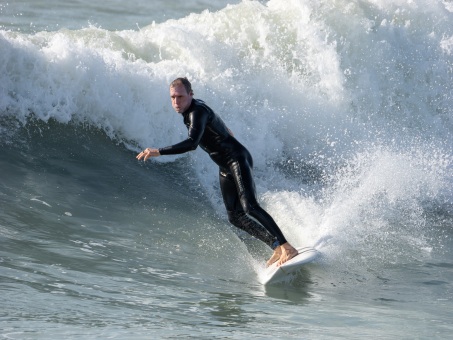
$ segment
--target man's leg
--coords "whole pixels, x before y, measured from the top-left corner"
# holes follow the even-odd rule
[[[244,211],[240,203],[239,197],[236,189],[236,185],[232,176],[223,171],[220,171],[219,176],[220,186],[223,199],[228,215],[228,219],[233,225],[265,243],[274,250],[279,244],[276,238],[272,235],[261,225],[249,217]]]
[[[270,265],[278,259],[278,265],[280,265],[297,255],[297,250],[288,243],[280,229],[273,219],[258,203],[256,197],[255,185],[252,175],[252,160],[250,154],[247,153],[242,160],[231,163],[230,167],[230,171],[236,185],[237,194],[244,212],[256,219],[260,224],[266,228],[269,233],[276,237],[280,247],[276,250],[267,264]]]

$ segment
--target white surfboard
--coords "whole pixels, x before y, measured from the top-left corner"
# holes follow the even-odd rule
[[[262,283],[265,285],[271,283],[283,280],[288,277],[292,273],[300,269],[303,265],[312,261],[319,255],[319,252],[315,249],[311,247],[306,247],[302,248],[296,248],[298,251],[298,255],[286,262],[282,265],[277,268],[277,261],[266,269],[264,274]]]

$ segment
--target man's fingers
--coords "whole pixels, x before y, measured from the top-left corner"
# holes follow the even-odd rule
[[[151,157],[152,157],[152,156],[151,152],[147,151],[149,152],[144,151],[139,154],[138,154],[136,158],[139,160],[143,159],[145,161]]]
[[[144,152],[139,153],[136,157],[136,159],[140,160],[144,157],[146,157],[146,153]],[[146,161],[146,158],[145,159]]]
[[[155,149],[147,148],[136,156],[137,159],[139,160],[143,159],[145,161],[150,158],[159,156],[159,154],[158,149]]]

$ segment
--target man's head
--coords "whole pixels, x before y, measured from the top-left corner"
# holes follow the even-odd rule
[[[176,112],[182,113],[188,109],[192,101],[193,97],[193,92],[191,86],[191,84],[187,78],[176,78],[170,85],[170,94],[172,105]]]

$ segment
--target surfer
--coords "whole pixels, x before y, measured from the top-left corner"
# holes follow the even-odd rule
[[[183,116],[184,123],[188,130],[188,138],[181,142],[173,145],[161,148],[147,148],[138,154],[136,158],[145,161],[149,158],[164,155],[179,154],[194,150],[199,146],[208,153],[211,158],[219,167],[220,188],[230,223],[269,245],[274,251],[271,257],[267,262],[267,267],[276,261],[280,265],[297,255],[297,250],[288,243],[280,229],[273,219],[257,202],[254,181],[252,175],[253,161],[249,152],[234,136],[217,114],[201,100],[193,98],[193,93],[191,84],[187,78],[177,78],[170,85],[170,94],[172,105],[175,111]]]

